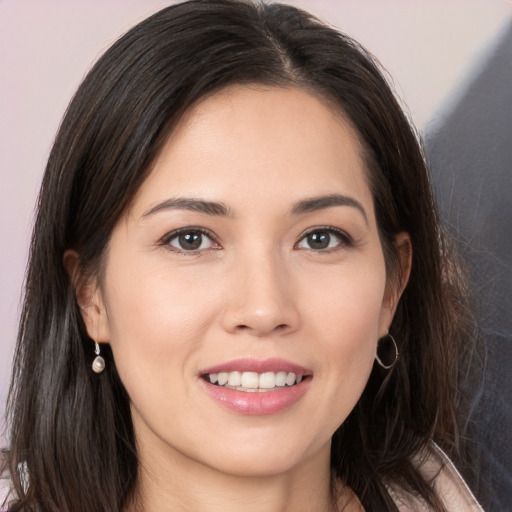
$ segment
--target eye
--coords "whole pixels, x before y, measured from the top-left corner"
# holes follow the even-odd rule
[[[311,249],[317,251],[335,249],[341,246],[346,246],[351,245],[351,240],[349,236],[341,231],[331,228],[317,228],[310,231],[303,236],[299,241],[296,247],[303,249]]]
[[[184,229],[171,233],[163,239],[163,243],[170,246],[178,252],[197,252],[217,248],[218,246],[209,234],[199,229]]]

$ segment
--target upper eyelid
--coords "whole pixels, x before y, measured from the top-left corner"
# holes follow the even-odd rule
[[[218,239],[214,233],[208,229],[203,227],[193,226],[187,226],[187,227],[175,229],[167,233],[160,239],[162,243],[167,243],[174,238],[179,235],[183,233],[192,232],[198,232],[209,237],[214,242],[218,243]]]
[[[212,231],[207,228],[196,226],[187,226],[173,230],[167,233],[160,239],[160,243],[167,246],[171,240],[183,233],[192,232],[198,232],[210,238],[215,244],[220,245],[219,238]],[[309,228],[302,232],[296,240],[294,246],[300,242],[308,235],[317,231],[327,231],[332,233],[349,243],[354,243],[353,237],[343,229],[328,225],[317,225]],[[185,251],[191,253],[192,251]]]
[[[199,255],[209,251],[216,251],[222,248],[222,247],[215,234],[206,228],[193,226],[195,227],[186,227],[173,230],[169,232],[159,239],[158,245],[163,246],[167,249],[177,254],[190,255]],[[173,246],[170,242],[182,233],[187,233],[189,232],[198,232],[207,237],[211,240],[213,247],[209,247],[204,249],[188,250],[182,250],[177,247]]]
[[[325,226],[321,225],[319,226],[315,226],[307,229],[298,237],[296,242],[300,241],[306,236],[317,231],[328,231],[334,233],[339,236],[347,239],[351,241],[353,240],[353,237],[343,229],[325,225]]]

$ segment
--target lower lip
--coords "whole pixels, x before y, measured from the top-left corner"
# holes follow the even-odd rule
[[[217,402],[229,409],[236,412],[247,415],[268,415],[278,413],[287,409],[299,401],[304,395],[309,387],[311,377],[302,380],[299,384],[262,392],[247,392],[235,390],[211,384],[203,379],[200,379],[209,395]]]

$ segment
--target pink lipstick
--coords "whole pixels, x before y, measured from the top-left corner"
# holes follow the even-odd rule
[[[275,359],[259,360],[249,358],[235,360],[211,367],[199,372],[200,382],[210,397],[221,405],[238,413],[250,415],[266,415],[278,413],[290,407],[299,401],[304,395],[309,387],[312,377],[312,372],[306,368],[282,359]]]

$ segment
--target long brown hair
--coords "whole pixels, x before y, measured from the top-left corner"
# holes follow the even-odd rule
[[[231,84],[262,84],[280,87],[302,87],[324,96],[352,121],[362,144],[375,204],[379,232],[389,273],[398,268],[393,239],[401,230],[410,233],[413,249],[412,273],[390,330],[399,344],[400,360],[389,373],[376,366],[356,407],[333,436],[331,464],[333,475],[354,490],[367,510],[396,509],[385,487],[392,483],[421,496],[437,510],[443,510],[441,502],[410,461],[413,456],[433,438],[453,456],[458,445],[458,376],[464,369],[464,348],[469,346],[471,327],[465,310],[461,276],[439,224],[425,161],[417,138],[374,59],[358,43],[292,6],[228,0],[196,0],[168,7],[131,29],[99,59],[79,88],[66,113],[49,159],[39,198],[9,400],[10,447],[9,466],[18,498],[13,510],[89,512],[93,510],[120,512],[129,500],[137,479],[138,463],[128,397],[119,378],[111,352],[106,348],[107,369],[100,375],[92,374],[93,342],[86,334],[72,285],[63,266],[63,252],[73,247],[80,255],[81,271],[98,274],[111,232],[145,178],[168,135],[183,113],[201,98]],[[23,487],[25,471],[30,483]]]

